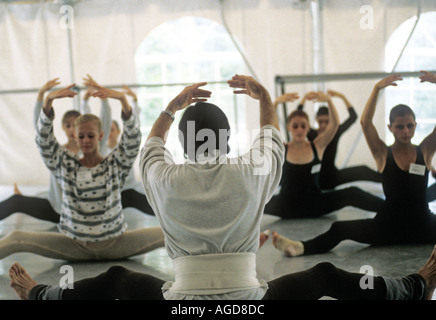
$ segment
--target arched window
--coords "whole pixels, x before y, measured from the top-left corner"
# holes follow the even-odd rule
[[[208,101],[221,107],[228,117],[232,130],[230,139],[231,155],[238,155],[239,141],[238,136],[240,129],[245,128],[245,113],[244,100],[234,95],[226,83],[235,73],[244,73],[245,65],[240,54],[223,26],[209,19],[194,17],[184,17],[164,23],[152,30],[142,42],[137,50],[135,58],[137,78],[138,83],[151,85],[138,90],[138,101],[141,108],[141,128],[143,136],[146,137],[158,115],[183,88],[185,84],[206,81],[210,83],[204,88],[212,91],[212,97]],[[172,125],[166,147],[172,152],[176,159],[182,159],[183,151],[179,143],[177,133],[178,120],[182,112],[177,112],[175,123]]]
[[[385,92],[386,112],[386,119],[388,119],[389,112],[392,107],[398,104],[405,104],[409,106],[414,110],[418,124],[413,142],[417,144],[421,142],[432,130],[436,124],[436,85],[428,83],[421,84],[418,78],[404,78],[401,84],[398,88],[388,87]],[[436,12],[428,12],[422,14],[410,39],[395,69],[395,72],[408,71],[436,70],[436,23]],[[386,45],[385,58],[385,63],[386,71],[391,72],[405,43],[411,32],[416,21],[416,17],[408,20],[403,23],[394,31]],[[386,142],[388,145],[394,142],[391,132],[387,131],[386,138]]]

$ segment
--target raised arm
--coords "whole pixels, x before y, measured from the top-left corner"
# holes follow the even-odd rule
[[[185,108],[191,104],[197,102],[206,101],[211,96],[211,92],[207,90],[202,89],[199,87],[205,86],[208,82],[201,82],[185,87],[182,92],[171,101],[167,107],[159,116],[153,125],[147,140],[153,137],[157,137],[161,138],[165,143],[166,139],[166,136],[174,119],[174,115],[176,112]]]
[[[44,102],[43,110],[45,114],[49,117],[51,117],[53,110],[53,102],[54,100],[68,97],[74,97],[77,93],[71,90],[75,85],[76,84],[72,84],[64,88],[50,92],[47,96]]]
[[[319,157],[322,158],[323,153],[327,146],[331,142],[335,135],[339,125],[339,117],[336,109],[333,103],[330,95],[323,92],[313,92],[313,100],[320,102],[326,102],[328,106],[329,112],[329,122],[326,128],[323,132],[318,134],[318,136],[312,141],[317,149]]]
[[[289,102],[293,102],[298,99],[299,99],[299,97],[298,93],[287,93],[282,95],[277,98],[276,99],[273,104],[274,108],[275,108],[280,104]]]
[[[305,94],[300,102],[297,107],[298,110],[303,110],[304,108],[304,107],[306,100],[312,100],[313,98],[313,92],[311,91],[312,92],[308,92]]]
[[[336,97],[342,100],[344,103],[346,107],[349,114],[349,116],[339,127],[339,131],[340,129],[341,133],[347,130],[357,119],[358,118],[356,113],[352,105],[345,95],[337,91],[333,90],[327,90],[327,92],[332,98]]]
[[[141,140],[141,136],[136,115],[133,114],[132,109],[127,100],[127,98],[124,92],[103,87],[99,85],[95,85],[92,87],[96,90],[92,94],[93,97],[97,97],[101,99],[113,99],[118,100],[121,104],[122,110],[123,130],[119,143],[114,150],[109,156],[116,158],[119,162],[123,164],[121,171],[120,171],[123,184],[130,171],[139,152]]]
[[[352,104],[350,102],[346,97],[345,95],[337,91],[333,90],[327,90],[327,93],[332,97],[336,97],[342,99],[345,104],[347,108],[352,108]]]
[[[400,75],[392,75],[383,79],[376,83],[374,87],[368,100],[364,110],[361,116],[361,126],[366,140],[369,148],[376,162],[376,165],[379,172],[383,171],[386,160],[387,154],[387,147],[385,143],[380,139],[377,131],[373,123],[373,118],[375,113],[377,101],[379,96],[380,91],[389,86],[397,86],[396,80],[397,81],[403,80]]]
[[[88,88],[85,93],[83,97],[79,112],[82,114],[87,114],[91,113],[91,109],[89,105],[89,98],[91,95],[93,90],[92,88]]]
[[[232,79],[228,81],[229,87],[241,89],[233,91],[236,94],[246,94],[254,99],[259,100],[260,110],[260,126],[262,127],[265,125],[273,125],[276,129],[280,131],[277,113],[274,105],[267,90],[253,78],[249,76],[239,75],[234,75]]]
[[[54,116],[53,107],[53,100],[70,97],[74,97],[77,93],[70,90],[74,85],[73,84],[65,88],[50,92],[45,99],[43,108],[43,112],[40,112],[40,116],[38,121],[37,134],[35,140],[43,160],[46,166],[55,176],[60,177],[60,171],[62,158],[62,154],[66,152],[65,148],[59,148],[59,145],[53,133],[53,120]]]
[[[127,86],[125,85],[124,84],[122,89],[124,90],[125,94],[129,95],[132,99],[132,106],[133,112],[137,118],[140,125],[140,114],[141,110],[139,106],[138,105],[138,101],[136,93]]]
[[[36,102],[34,109],[33,120],[34,124],[34,128],[37,129],[37,125],[41,110],[42,110],[44,102],[44,97],[46,92],[50,90],[54,87],[60,84],[59,79],[60,78],[56,78],[47,82],[39,89]]]
[[[427,167],[431,167],[432,160],[434,155],[436,151],[436,126],[433,130],[420,144]],[[420,77],[421,83],[425,82],[429,82],[435,84],[436,84],[436,75],[426,71],[420,71],[424,74]]]
[[[109,98],[114,99],[120,101],[122,110],[122,117],[125,119],[129,119],[132,113],[132,108],[129,104],[125,95],[123,92],[103,87],[97,84],[94,84],[93,87],[94,91],[92,94],[93,97],[97,97],[101,99],[107,99]]]
[[[56,78],[52,80],[51,80],[46,83],[39,89],[38,93],[37,100],[43,102],[45,93],[50,90],[54,87],[60,84],[59,79],[60,78]]]

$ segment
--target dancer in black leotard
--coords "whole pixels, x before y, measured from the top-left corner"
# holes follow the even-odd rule
[[[358,118],[357,114],[349,100],[342,93],[332,90],[328,90],[327,92],[330,96],[340,98],[344,103],[350,116],[340,125],[334,137],[324,152],[321,169],[319,176],[319,184],[320,188],[325,190],[329,189],[333,189],[338,186],[347,183],[357,181],[362,181],[381,182],[381,176],[379,173],[364,165],[349,167],[341,169],[337,168],[335,163],[338,146],[339,141],[341,137],[351,126]],[[308,134],[308,138],[311,142],[320,133],[324,131],[329,121],[329,115],[328,108],[324,106],[321,106],[316,113],[316,120],[318,124],[318,129],[316,130],[311,128]],[[305,100],[310,98],[310,92],[304,96],[304,97],[296,109],[303,110]]]
[[[271,199],[265,208],[265,213],[279,216],[284,219],[308,217],[317,217],[348,206],[352,206],[369,211],[378,211],[384,200],[356,187],[351,187],[332,191],[322,192],[318,183],[318,179],[321,162],[325,149],[335,134],[338,121],[337,113],[329,95],[322,93],[312,93],[311,98],[328,102],[332,118],[326,129],[311,142],[306,139],[309,128],[309,122],[307,114],[301,110],[296,110],[288,117],[287,126],[292,135],[292,140],[286,145],[286,159],[283,168],[280,193]]]
[[[379,245],[409,243],[436,243],[436,216],[430,212],[426,198],[426,191],[428,180],[429,168],[436,149],[436,129],[424,139],[418,147],[410,143],[415,131],[416,125],[414,113],[408,106],[398,105],[391,110],[389,130],[393,133],[395,140],[394,144],[388,148],[380,138],[372,122],[379,91],[390,85],[397,86],[396,81],[401,80],[401,76],[390,76],[376,83],[361,119],[362,128],[378,169],[382,174],[382,182],[386,198],[385,202],[374,218],[350,221],[335,221],[327,232],[310,240],[301,242],[288,239],[276,233],[273,234],[273,241],[277,248],[289,256],[320,253],[326,252],[332,249],[340,242],[347,239],[369,244]],[[420,81],[436,82],[436,76],[425,72]]]

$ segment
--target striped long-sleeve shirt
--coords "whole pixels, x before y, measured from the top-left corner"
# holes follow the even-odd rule
[[[108,142],[107,142],[111,127],[112,122],[112,118],[111,109],[109,104],[105,98],[101,103],[100,115],[99,116],[102,122],[102,130],[104,133],[103,139],[100,142],[100,153],[104,155],[108,154]],[[53,174],[50,174],[49,181],[49,188],[46,197],[53,209],[59,214],[61,213],[62,199],[62,191],[56,178]],[[34,123],[34,127],[37,132],[38,129],[38,122],[43,105],[43,100],[37,100],[34,109],[33,119]],[[80,110],[81,114],[91,113],[91,110],[86,100],[83,100]]]
[[[136,117],[133,113],[129,119],[123,119],[123,133],[117,147],[95,167],[87,168],[81,165],[79,158],[58,143],[53,132],[53,117],[47,117],[42,110],[38,123],[36,143],[45,164],[58,180],[62,190],[62,203],[60,220],[58,227],[61,232],[70,237],[82,241],[101,241],[118,236],[124,232],[127,228],[122,209],[120,192],[139,151],[141,137]]]

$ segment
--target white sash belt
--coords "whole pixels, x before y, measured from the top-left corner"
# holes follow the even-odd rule
[[[215,294],[260,287],[261,285],[256,276],[256,257],[254,253],[227,253],[225,254],[211,254],[180,257],[173,260],[175,279],[168,291],[189,294]]]

